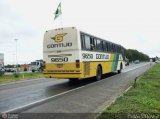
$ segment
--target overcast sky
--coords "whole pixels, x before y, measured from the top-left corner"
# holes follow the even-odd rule
[[[122,45],[128,49],[136,49],[143,53],[148,54],[150,57],[159,56],[160,58],[160,1],[158,0],[62,0],[62,23],[64,27],[75,26],[89,33],[108,40]],[[60,26],[61,22],[61,18],[59,18],[54,21],[54,14],[60,1],[56,0],[0,0],[0,53],[4,53],[5,57],[5,64],[16,64],[16,43],[14,39],[18,39],[17,43],[17,47],[18,63],[24,64],[25,63],[29,63],[34,60],[43,58],[43,38],[45,30],[53,29]]]

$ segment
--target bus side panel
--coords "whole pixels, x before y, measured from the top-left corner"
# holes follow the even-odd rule
[[[124,69],[125,67],[125,62],[123,58],[122,54],[119,54],[118,65],[117,66],[117,70],[120,70],[120,68]],[[121,66],[122,64],[122,68]]]
[[[111,72],[112,64],[112,62],[108,61],[106,62],[95,62],[91,63],[91,76],[96,76],[97,66],[100,65],[102,66],[102,74],[105,74]]]
[[[76,66],[75,62],[65,63],[63,65],[63,69],[60,65],[58,69],[57,67],[57,64],[52,64],[54,63],[48,64],[46,64],[47,69],[49,69],[47,73],[46,72],[46,77],[63,78],[85,78],[97,76],[96,75],[97,66],[100,65],[102,66],[102,73],[104,74],[116,71],[118,70],[120,66],[119,66],[122,61],[119,55],[120,54],[113,54],[113,52],[110,56],[110,60],[108,61],[95,61],[97,62],[91,61],[85,61],[80,63],[80,68],[76,68]]]
[[[108,61],[95,61],[97,62],[92,61],[88,61],[83,63],[83,72],[84,78],[91,77],[97,76],[96,75],[97,66],[100,65],[102,66],[102,74],[111,73],[109,72],[114,72],[120,69],[120,64],[123,63],[123,59],[121,58],[122,56],[118,53],[113,53],[111,54],[110,55],[110,60]]]
[[[102,69],[102,73],[104,74],[107,73],[112,72],[113,62],[115,56],[113,55],[115,54],[103,53],[98,53],[94,52],[82,51],[81,53],[83,65],[83,72],[84,78],[96,76],[97,68],[98,65],[101,65]]]
[[[83,72],[82,72],[84,77],[83,78],[93,77],[96,76],[97,66],[100,65],[102,66],[102,73],[104,74],[112,72],[113,61],[112,63],[112,61],[109,61],[105,62],[89,62],[83,63],[82,67],[83,65]],[[87,64],[90,64],[88,66],[84,66]]]
[[[112,67],[111,71],[113,72],[117,70],[117,67],[119,58],[119,54],[118,53],[114,53],[113,56],[112,63]]]
[[[103,74],[110,73],[112,70],[112,63],[113,65],[112,61],[107,61],[109,62],[103,62],[102,66]]]

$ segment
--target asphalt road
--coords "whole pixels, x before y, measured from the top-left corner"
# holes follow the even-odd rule
[[[87,79],[79,81],[77,84],[72,84],[66,79],[62,80],[50,79],[42,79],[23,81],[18,82],[5,85],[0,85],[0,112],[13,111],[18,112],[31,113],[35,112],[36,113],[94,113],[92,112],[97,113],[110,103],[127,88],[128,88],[129,84],[134,81],[135,77],[139,76],[149,68],[150,68],[150,64],[148,63],[143,63],[139,64],[134,64],[127,67],[126,68],[121,74],[115,75],[116,74],[105,75],[103,80],[96,82],[92,80],[87,80]]]

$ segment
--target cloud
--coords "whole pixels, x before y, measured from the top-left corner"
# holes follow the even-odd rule
[[[12,63],[16,62],[15,61],[13,57],[14,54],[15,56],[15,47],[16,45],[14,39],[19,39],[18,41],[19,57],[21,57],[21,60],[24,60],[26,55],[23,53],[31,52],[37,48],[39,49],[39,47],[43,45],[40,44],[42,44],[40,39],[39,36],[40,35],[39,31],[30,24],[20,16],[18,15],[9,7],[8,2],[7,0],[1,0],[0,3],[0,41],[0,49],[1,53],[4,53],[6,58],[5,57],[5,62]],[[43,54],[39,53],[42,52],[42,48],[41,47],[39,52],[36,53],[39,55],[39,57]],[[40,43],[37,43],[38,40]],[[36,54],[35,56],[37,56]],[[34,46],[35,45],[37,46]]]
[[[6,57],[6,62],[12,62],[11,59],[13,59],[13,54],[15,54],[15,43],[14,38],[18,39],[18,55],[21,62],[25,61],[29,61],[37,59],[42,58],[42,49],[43,37],[45,30],[61,27],[61,22],[62,20],[63,27],[68,26],[75,26],[87,32],[96,36],[122,45],[126,48],[135,49],[150,55],[151,56],[155,55],[160,56],[159,52],[160,50],[159,43],[160,45],[160,33],[159,35],[160,27],[160,15],[159,0],[150,1],[142,0],[136,0],[132,1],[124,0],[103,0],[99,1],[87,0],[82,0],[78,1],[72,0],[62,1],[62,16],[54,21],[54,12],[57,8],[59,1],[47,0],[0,0],[0,52],[4,52]]]
[[[88,0],[88,1],[83,0],[79,1],[70,0],[74,5],[68,7],[70,2],[66,1],[64,1],[65,5],[64,6],[65,8],[63,18],[66,19],[65,23],[69,22],[69,25],[73,23],[79,26],[84,29],[89,33],[91,33],[95,35],[120,44],[127,48],[136,49],[149,55],[152,56],[156,54],[160,56],[160,53],[154,51],[158,51],[153,49],[159,49],[160,51],[159,43],[160,45],[160,33],[159,35],[160,27],[160,12],[159,1],[157,0],[152,1],[140,0],[129,1],[127,0],[112,0],[108,1],[104,0],[98,1],[92,1]]]

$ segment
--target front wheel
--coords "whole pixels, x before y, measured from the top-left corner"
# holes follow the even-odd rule
[[[121,72],[121,68],[119,71],[118,69],[118,74],[122,73]]]
[[[102,70],[100,66],[97,67],[96,76],[96,80],[98,80],[96,81],[101,80],[102,76]]]

